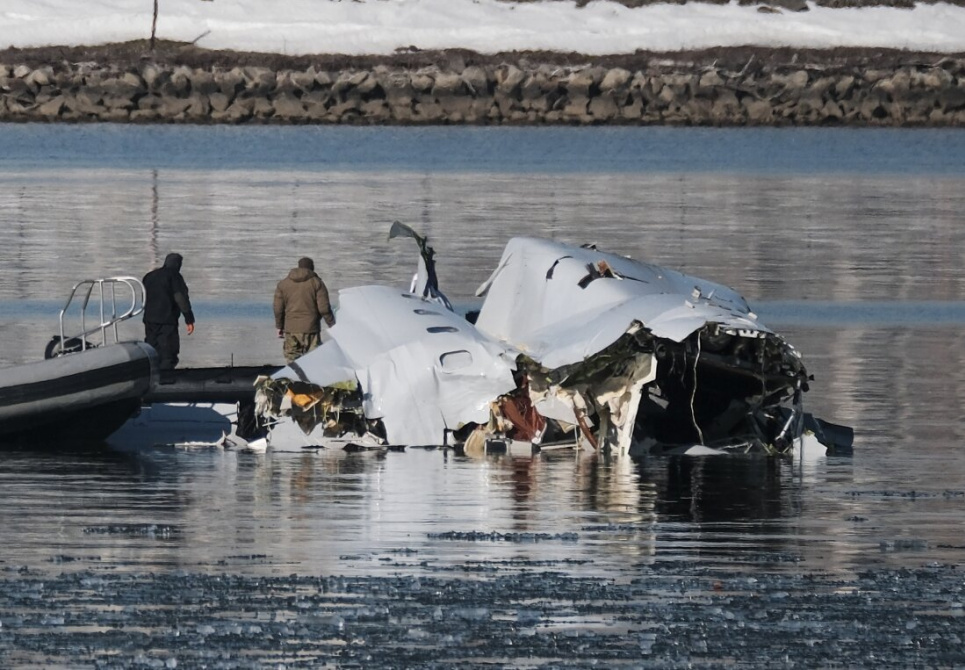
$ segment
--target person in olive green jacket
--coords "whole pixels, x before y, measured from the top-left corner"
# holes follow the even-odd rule
[[[273,303],[275,322],[279,337],[284,339],[283,351],[287,363],[291,363],[300,356],[318,347],[320,343],[320,323],[323,318],[329,327],[336,325],[330,303],[328,291],[324,283],[314,271],[314,264],[312,258],[304,257],[298,260],[297,267],[291,270],[286,278],[277,284]]]

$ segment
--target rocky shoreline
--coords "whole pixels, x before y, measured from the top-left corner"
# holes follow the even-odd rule
[[[387,57],[308,56],[301,57],[203,50],[188,44],[136,42],[92,48],[55,48],[0,51],[0,122],[65,122],[408,125],[451,124],[494,125],[613,125],[785,126],[840,125],[910,127],[951,127],[965,125],[965,54],[913,53],[893,50],[839,49],[827,51],[751,48],[591,57],[576,54],[520,53],[485,55],[462,51],[428,52],[410,50]]]

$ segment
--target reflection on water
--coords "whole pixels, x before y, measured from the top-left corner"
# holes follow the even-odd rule
[[[5,453],[0,463],[1,517],[6,542],[2,560],[6,566],[27,565],[39,570],[232,571],[261,574],[352,574],[459,571],[489,564],[536,565],[569,573],[616,577],[659,561],[695,560],[754,570],[853,570],[869,564],[918,565],[925,561],[957,562],[961,560],[963,492],[936,481],[911,484],[899,477],[885,478],[882,471],[922,466],[918,459],[872,452],[805,466],[760,458],[650,459],[642,461],[563,452],[532,457],[493,456],[479,462],[441,450],[411,449],[404,453],[251,454],[216,451],[155,450],[133,454],[95,451],[76,454]]]
[[[855,456],[802,465],[763,459],[623,459],[564,451],[523,458],[508,455],[477,461],[440,450],[379,454],[246,454],[213,450],[125,452],[9,452],[0,454],[0,522],[4,530],[3,565],[48,569],[184,569],[330,573],[440,570],[492,561],[520,564],[532,561],[566,571],[620,575],[660,560],[719,561],[744,568],[851,569],[871,563],[916,565],[930,561],[961,562],[963,549],[965,348],[961,302],[965,293],[965,177],[954,170],[922,175],[809,170],[806,175],[687,170],[516,170],[505,149],[505,169],[372,168],[259,167],[250,160],[239,170],[193,169],[191,156],[125,167],[54,165],[27,172],[0,169],[0,366],[39,359],[70,286],[79,279],[110,274],[143,274],[171,251],[181,251],[199,322],[196,334],[183,340],[182,359],[187,366],[281,362],[269,306],[274,285],[301,255],[311,254],[332,289],[373,282],[406,286],[415,266],[413,245],[385,239],[395,218],[428,233],[436,249],[442,286],[454,300],[466,300],[492,270],[508,237],[537,235],[619,251],[734,285],[801,351],[815,380],[805,402],[817,415],[856,427]],[[128,324],[126,335],[136,338],[139,324]]]
[[[0,211],[4,266],[0,300],[58,300],[64,284],[93,273],[138,273],[159,263],[171,248],[188,254],[185,271],[199,300],[213,303],[259,301],[298,254],[311,253],[324,263],[324,273],[336,288],[374,281],[406,282],[414,267],[412,249],[386,240],[389,224],[397,218],[428,234],[436,247],[441,280],[454,296],[469,296],[493,269],[507,238],[518,235],[537,235],[576,243],[593,242],[604,248],[710,277],[740,287],[748,298],[767,300],[961,300],[965,283],[965,231],[959,221],[965,206],[964,178],[780,176],[628,174],[584,175],[441,173],[338,173],[156,170],[64,170],[0,175]]]

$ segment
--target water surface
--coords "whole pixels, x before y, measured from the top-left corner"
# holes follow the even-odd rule
[[[768,324],[787,335],[816,377],[805,403],[815,414],[856,428],[855,456],[802,465],[766,459],[625,459],[569,451],[473,460],[440,449],[377,453],[250,454],[216,450],[31,450],[0,453],[0,522],[5,530],[1,564],[44,570],[191,570],[281,574],[466,572],[491,562],[627,578],[662,560],[727,565],[738,571],[856,571],[864,567],[962,563],[965,499],[962,408],[965,397],[965,226],[965,134],[954,131],[847,130],[210,128],[0,125],[0,366],[36,360],[57,328],[56,314],[74,281],[111,274],[142,275],[171,251],[182,252],[199,328],[183,341],[183,366],[281,362],[269,305],[275,284],[302,255],[311,255],[331,290],[370,282],[406,286],[415,267],[415,245],[385,239],[391,222],[398,219],[428,234],[437,252],[442,287],[455,301],[467,301],[491,272],[510,236],[532,235],[597,246],[727,283],[743,293]]]

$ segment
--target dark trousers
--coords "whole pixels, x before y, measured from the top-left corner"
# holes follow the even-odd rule
[[[180,344],[178,324],[165,324],[145,322],[145,341],[155,349],[159,356],[159,369],[164,370],[172,370],[177,366],[179,359]]]

